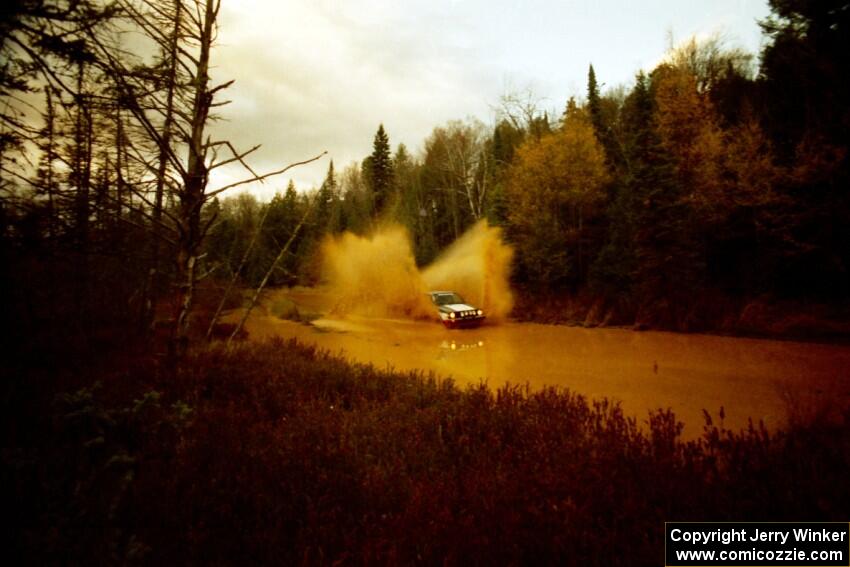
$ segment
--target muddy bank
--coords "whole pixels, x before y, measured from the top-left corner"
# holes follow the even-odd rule
[[[811,302],[783,300],[767,297],[743,300],[717,294],[709,295],[684,308],[660,302],[650,306],[640,305],[629,299],[610,300],[588,293],[562,294],[519,288],[515,293],[515,305],[511,315],[516,321],[589,327],[626,327],[638,330],[658,330],[691,333],[704,333],[747,337],[844,342],[850,341],[850,305],[833,305]]]

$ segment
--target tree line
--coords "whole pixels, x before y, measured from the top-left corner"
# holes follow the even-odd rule
[[[847,12],[838,3],[773,0],[770,17],[761,23],[766,42],[759,56],[726,45],[720,37],[674,46],[653,70],[637,72],[633,85],[602,89],[592,64],[588,69],[586,94],[581,100],[569,99],[560,118],[541,111],[532,93],[511,93],[501,99],[496,124],[489,126],[474,118],[435,127],[416,156],[401,144],[393,153],[383,124],[377,130],[372,154],[337,174],[332,163],[324,183],[315,192],[321,209],[276,277],[277,284],[317,282],[316,245],[324,235],[346,230],[366,233],[384,220],[403,224],[411,234],[417,261],[424,265],[480,218],[502,227],[517,251],[514,282],[529,294],[557,292],[588,295],[622,307],[640,322],[672,328],[690,328],[718,297],[742,301],[759,297],[833,303],[846,301],[850,285],[850,253],[848,169],[848,92],[842,73],[847,70]],[[265,208],[275,212],[265,223],[268,257],[299,216],[282,212],[304,207],[309,197],[290,188],[266,206],[245,195],[221,204],[224,221],[209,242],[210,255],[230,270]],[[260,254],[242,274],[247,282],[256,280],[267,260]]]
[[[513,282],[526,294],[585,294],[619,306],[648,324],[683,329],[718,297],[771,297],[832,303],[846,302],[850,281],[848,158],[848,11],[837,1],[770,0],[771,15],[761,23],[766,44],[758,56],[728,47],[718,38],[675,46],[654,70],[638,72],[632,85],[603,88],[591,64],[584,97],[567,100],[561,116],[549,116],[529,92],[504,95],[494,125],[471,118],[436,126],[417,153],[392,144],[383,124],[376,131],[371,155],[337,170],[331,161],[324,183],[312,189],[289,186],[265,204],[246,194],[226,199],[226,190],[288,170],[256,173],[247,162],[252,151],[209,137],[208,130],[228,83],[212,85],[208,75],[219,5],[216,0],[175,0],[168,2],[20,0],[4,15],[0,26],[4,64],[0,72],[3,102],[0,142],[3,252],[10,314],[33,330],[62,315],[67,325],[97,327],[98,316],[147,329],[164,313],[171,322],[174,349],[185,344],[198,281],[283,285],[319,282],[318,247],[324,236],[347,230],[365,234],[387,221],[407,226],[418,264],[425,264],[481,218],[501,227],[517,252]],[[209,187],[210,170],[229,164],[242,165],[246,179],[224,187]],[[142,47],[128,52],[122,40],[131,34]]]

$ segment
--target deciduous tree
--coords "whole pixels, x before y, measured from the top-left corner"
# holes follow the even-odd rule
[[[530,138],[518,151],[514,165],[511,169],[507,186],[509,233],[518,250],[517,257],[528,279],[540,285],[580,284],[586,276],[588,257],[585,232],[588,218],[596,213],[604,198],[603,187],[607,180],[604,152],[596,137],[587,113],[571,101],[562,128],[538,140]]]

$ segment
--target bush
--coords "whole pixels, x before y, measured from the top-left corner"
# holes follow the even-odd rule
[[[294,342],[271,341],[197,351],[177,375],[159,371],[153,363],[137,364],[109,389],[79,391],[53,407],[54,418],[36,450],[13,460],[17,468],[4,485],[24,487],[33,527],[23,527],[22,551],[42,562],[63,560],[72,540],[78,561],[104,562],[104,548],[119,562],[139,557],[150,563],[260,563],[283,564],[514,563],[653,564],[662,561],[664,520],[843,520],[850,501],[845,475],[850,459],[847,421],[807,425],[773,435],[756,425],[737,433],[715,425],[708,414],[703,438],[690,442],[680,441],[681,426],[670,411],[654,411],[644,425],[624,415],[618,405],[551,388],[535,392],[521,386],[457,388],[450,380],[353,364]],[[83,435],[60,418],[71,410],[68,399],[90,419]],[[108,454],[121,455],[125,476],[102,476]],[[93,460],[91,440],[100,437],[109,449]],[[80,518],[102,528],[95,536],[78,525]]]

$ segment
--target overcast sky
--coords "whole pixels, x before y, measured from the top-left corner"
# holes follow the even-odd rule
[[[379,123],[384,124],[394,149],[401,142],[417,153],[433,128],[448,121],[473,116],[491,124],[498,98],[507,91],[531,87],[545,108],[560,110],[569,96],[584,96],[588,64],[592,63],[602,87],[631,83],[638,69],[650,69],[664,56],[671,34],[675,43],[722,32],[729,44],[757,53],[763,40],[756,21],[768,15],[767,0],[452,0],[338,1],[222,0],[218,45],[214,54],[214,80],[236,80],[226,94],[233,103],[220,109],[223,120],[214,126],[217,136],[226,137],[243,149],[262,143],[250,163],[263,172],[328,151],[328,156],[315,164],[303,166],[251,190],[265,200],[293,179],[300,190],[321,184],[331,157],[337,170],[368,155]],[[242,174],[225,170],[212,182],[216,185]]]

